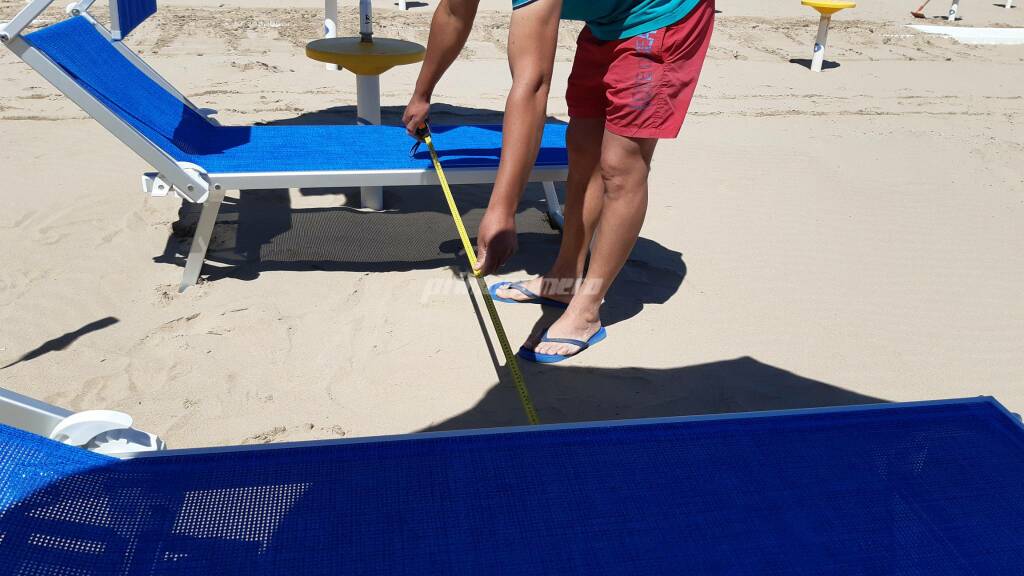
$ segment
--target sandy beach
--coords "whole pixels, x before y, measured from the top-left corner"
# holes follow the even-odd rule
[[[807,70],[818,15],[796,1],[721,0],[712,48],[682,136],[659,144],[652,175],[651,206],[642,237],[603,311],[610,339],[563,366],[522,366],[542,420],[547,423],[994,395],[1015,412],[1024,405],[1024,46],[972,46],[906,29],[916,4],[870,1],[834,17],[825,72]],[[131,413],[138,428],[159,434],[173,447],[259,443],[524,424],[524,417],[484,318],[478,293],[461,279],[457,237],[439,188],[388,188],[385,213],[360,212],[357,189],[244,191],[233,195],[220,216],[204,282],[181,295],[176,291],[196,214],[190,205],[142,194],[138,176],[151,168],[5,49],[0,52],[0,175],[0,386],[76,410],[105,407]],[[319,34],[323,15],[317,1],[173,0],[131,36],[128,43],[184,93],[227,123],[354,122],[355,78],[305,58],[302,47]],[[486,0],[470,44],[435,93],[434,123],[499,122],[510,78],[504,56],[508,16],[507,1]],[[519,211],[520,252],[495,281],[542,273],[555,256],[559,238],[545,220],[540,187],[530,187]],[[425,43],[434,0],[402,13],[380,2],[377,34]],[[393,69],[382,79],[384,122],[395,124],[409,96],[418,67]],[[1024,9],[963,2],[961,26],[1024,27]],[[557,121],[568,120],[564,92],[578,24],[564,23],[549,114]],[[514,346],[552,318],[533,306],[499,307]],[[455,191],[472,232],[491,192],[487,186],[458,186]],[[343,1],[344,35],[356,31],[356,5]],[[0,16],[10,19],[23,2],[0,0]],[[929,15],[940,16],[949,6],[932,3]]]

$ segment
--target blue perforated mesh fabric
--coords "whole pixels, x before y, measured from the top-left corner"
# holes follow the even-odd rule
[[[117,13],[118,19],[117,18],[118,27],[115,31],[122,38],[126,37],[143,22],[157,11],[157,0],[111,0]]]
[[[414,158],[408,157],[412,141],[401,127],[385,126],[318,125],[236,126],[219,127],[211,124],[148,77],[127,60],[84,18],[75,17],[27,35],[27,41],[68,72],[79,84],[176,160],[196,163],[211,173],[431,169],[430,155],[424,149]],[[498,166],[502,135],[500,126],[434,126],[435,141],[444,166],[491,168]],[[564,125],[547,125],[537,162],[539,166],[567,166]]]
[[[0,573],[108,575],[504,574],[957,575],[1017,575],[1024,561],[1024,429],[990,400],[837,410],[582,428],[403,439],[114,461],[0,426]]]

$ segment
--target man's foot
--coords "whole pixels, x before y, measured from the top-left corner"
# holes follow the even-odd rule
[[[548,328],[544,338],[551,339],[572,340],[585,343],[591,340],[602,328],[600,320],[597,314],[589,315],[583,315],[567,310],[560,319]],[[582,351],[582,347],[577,344],[562,342],[541,341],[538,337],[535,341],[527,342],[524,348],[531,350],[537,355],[552,356],[572,356]]]
[[[911,13],[913,17],[917,18],[922,19],[926,17],[924,13],[919,11],[912,11]]]
[[[494,294],[501,298],[518,302],[527,303],[535,301],[538,297],[550,299],[567,305],[573,297],[575,285],[575,279],[561,280],[552,279],[542,276],[530,280],[508,284],[496,289]]]

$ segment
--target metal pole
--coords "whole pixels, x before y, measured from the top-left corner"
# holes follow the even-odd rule
[[[820,72],[822,69],[827,41],[828,32],[832,15],[822,14],[819,23],[819,28],[817,34],[812,61],[811,68],[812,72]]]
[[[1005,8],[1007,9],[1011,9],[1012,7],[1012,0],[1006,0],[1005,4]]]
[[[959,0],[954,0],[950,8],[948,17],[948,21],[955,22],[957,18],[958,14]]]
[[[373,27],[373,17],[371,0],[360,0],[360,34],[362,42],[367,42],[372,43]]]

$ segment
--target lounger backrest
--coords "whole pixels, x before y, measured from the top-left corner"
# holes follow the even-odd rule
[[[70,77],[123,120],[172,157],[179,160],[205,152],[204,147],[214,140],[216,128],[194,110],[183,103],[140,70],[122,55],[85,17],[77,16],[26,35],[25,40],[66,71]]]
[[[113,39],[123,39],[150,16],[156,13],[157,9],[156,0],[110,0],[111,20],[111,31]]]

